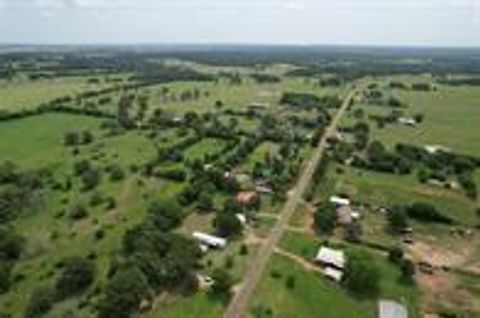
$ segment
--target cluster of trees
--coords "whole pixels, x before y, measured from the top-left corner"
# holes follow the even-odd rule
[[[379,294],[381,274],[377,264],[375,262],[370,255],[364,252],[355,252],[353,253],[349,253],[345,271],[344,286],[349,292],[358,297],[374,298]]]
[[[421,202],[417,202],[412,204],[403,206],[397,205],[391,207],[388,212],[388,218],[390,229],[393,233],[400,234],[408,227],[408,220],[411,219],[425,223],[436,223],[449,225],[457,223],[454,219],[440,211],[434,206],[428,203]]]
[[[86,160],[82,160],[75,163],[73,168],[74,172],[74,175],[80,177],[82,184],[82,191],[88,191],[92,190],[97,187],[101,180],[101,170],[97,167],[93,166],[90,161]]]
[[[89,144],[94,141],[93,135],[90,131],[86,130],[85,131],[79,132],[73,131],[67,132],[64,136],[64,144],[67,146],[76,146]]]
[[[443,182],[454,175],[464,190],[467,196],[473,199],[477,198],[477,187],[474,178],[474,172],[480,165],[480,158],[452,153],[439,150],[435,153],[431,153],[420,147],[406,144],[397,144],[395,148],[397,153],[408,160],[419,163],[423,166],[419,171],[418,175],[420,182],[425,182],[429,179],[435,179]]]
[[[22,252],[24,244],[24,240],[22,236],[15,232],[11,227],[4,225],[0,225],[0,295],[7,291],[13,283],[12,271],[14,267],[15,263],[19,258]]]
[[[57,265],[61,270],[55,282],[54,286],[46,285],[36,287],[30,295],[24,315],[27,318],[38,318],[43,316],[48,313],[53,306],[57,302],[82,293],[93,283],[95,276],[95,266],[93,261],[86,258],[75,256],[62,261]]]
[[[446,85],[457,86],[462,86],[466,85],[471,86],[480,86],[480,77],[467,77],[465,78],[459,78],[441,79],[439,82]]]
[[[394,108],[403,108],[407,106],[396,96],[390,94],[389,96],[384,96],[384,94],[381,90],[377,89],[370,89],[365,92],[365,97],[369,103],[379,105],[385,105]],[[397,82],[393,82],[389,84],[391,85],[400,85],[398,84],[391,84]]]
[[[335,207],[329,202],[322,202],[318,207],[314,215],[314,221],[315,227],[317,232],[324,235],[331,235],[334,230],[337,218]]]
[[[399,246],[394,246],[389,250],[388,257],[389,261],[394,264],[401,270],[402,276],[403,281],[409,283],[413,283],[413,277],[416,271],[414,263],[410,259],[406,258],[403,250]]]
[[[313,109],[330,108],[338,108],[341,104],[341,100],[336,96],[327,96],[319,97],[313,94],[305,93],[285,92],[280,99],[279,103],[284,105],[288,105],[292,107],[299,108]]]
[[[249,76],[253,79],[258,83],[262,84],[267,83],[277,83],[281,81],[281,78],[277,76],[271,74],[261,73],[255,73]]]
[[[41,172],[35,172],[21,171],[12,163],[8,161],[0,163],[0,224],[5,224],[19,215],[22,211],[35,204],[40,199],[38,195],[39,191],[44,187],[44,183],[42,181]]]
[[[174,290],[182,287],[190,289],[197,287],[194,272],[201,254],[196,243],[190,239],[170,231],[180,224],[185,214],[181,207],[175,199],[153,202],[148,211],[148,215],[145,221],[127,231],[123,238],[122,251],[118,259],[113,259],[108,275],[109,279],[99,305],[99,318],[116,318],[129,317],[138,310],[142,301],[151,301],[154,295],[160,292]]]

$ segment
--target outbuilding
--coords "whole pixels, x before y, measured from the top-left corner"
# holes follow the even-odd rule
[[[392,300],[379,300],[378,305],[378,318],[408,318],[408,313],[407,309],[404,305]]]
[[[345,256],[344,251],[322,246],[319,250],[315,258],[317,262],[326,267],[332,267],[342,271],[345,266]]]
[[[335,205],[336,206],[349,206],[350,204],[350,200],[347,198],[340,197],[338,196],[331,196],[329,200],[329,202]]]
[[[223,238],[204,233],[200,232],[194,232],[192,236],[198,241],[202,244],[206,245],[210,247],[219,248],[224,248],[227,244],[227,240]]]

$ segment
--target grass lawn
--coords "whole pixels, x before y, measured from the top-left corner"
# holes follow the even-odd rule
[[[405,302],[408,306],[410,313],[413,317],[418,317],[418,302],[420,295],[419,291],[413,286],[401,282],[400,277],[401,273],[397,267],[387,261],[386,257],[359,246],[351,245],[347,243],[342,243],[339,247],[345,250],[347,254],[354,251],[361,250],[372,256],[373,260],[379,268],[381,276],[380,285],[380,298],[390,298]],[[307,260],[312,260],[316,254],[319,248],[322,244],[322,239],[316,236],[292,232],[287,232],[282,238],[279,246],[285,250],[303,257]],[[370,317],[374,312],[375,305],[374,301],[368,301],[367,308],[370,308]],[[314,317],[314,315],[306,315],[302,317]],[[351,297],[342,293],[344,298]],[[316,289],[310,292],[314,294]],[[348,317],[348,315],[342,315],[342,317]],[[339,289],[338,286],[334,285],[334,287]],[[303,304],[303,306],[308,306],[308,304]],[[337,306],[329,306],[335,308]],[[289,317],[287,314],[285,317]]]
[[[101,123],[100,119],[84,116],[77,116],[62,114],[44,114],[0,123],[0,152],[3,160],[10,160],[20,166],[31,168],[37,168],[44,167],[50,164],[55,164],[63,160],[68,156],[70,151],[63,145],[64,134],[70,131],[74,131],[93,130],[98,129]]]
[[[203,139],[187,149],[184,153],[186,158],[190,160],[199,159],[203,158],[206,155],[213,154],[219,151],[224,147],[225,143],[222,139],[209,138],[205,138]]]
[[[259,315],[255,316],[255,312],[262,308],[264,309],[269,308],[272,312],[272,317],[283,318],[308,318],[312,317],[334,318],[338,317],[369,318],[374,316],[374,308],[371,303],[364,301],[358,301],[350,297],[340,288],[319,275],[319,274],[307,271],[292,261],[282,256],[274,255],[271,259],[258,286],[252,298],[252,302],[250,306],[250,311],[253,317],[271,317],[266,315]],[[292,275],[295,280],[295,287],[291,290],[285,285],[286,277]],[[275,278],[270,274],[274,271],[281,274],[281,277]]]
[[[246,166],[250,169],[254,168],[256,162],[264,162],[265,158],[266,155],[271,154],[269,155],[274,155],[278,152],[279,148],[279,145],[275,143],[268,141],[260,144],[248,157],[246,162]]]
[[[155,309],[148,313],[138,316],[142,318],[196,318],[200,317],[217,318],[221,318],[224,310],[225,310],[226,304],[217,299],[213,298],[207,293],[203,292],[199,292],[194,295],[185,296],[179,295],[171,296],[164,300],[162,298],[162,303],[158,305]]]

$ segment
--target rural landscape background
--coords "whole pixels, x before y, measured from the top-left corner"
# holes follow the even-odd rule
[[[60,0],[0,1],[0,318],[129,318],[301,318],[318,317],[441,318],[480,317],[480,69],[479,4],[474,1],[403,2],[349,1],[333,4],[322,1],[198,2],[115,1]]]

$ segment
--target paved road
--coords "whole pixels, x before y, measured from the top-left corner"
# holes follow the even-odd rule
[[[279,219],[259,250],[255,258],[250,264],[241,284],[240,288],[231,301],[224,315],[224,318],[242,318],[247,309],[248,303],[261,276],[274,249],[285,230],[295,210],[298,203],[302,200],[306,190],[311,182],[313,175],[327,147],[327,139],[333,135],[342,116],[348,107],[356,91],[352,89],[346,97],[341,107],[325,131],[318,145],[317,149],[302,173],[295,187],[289,191],[289,196],[280,214]]]

